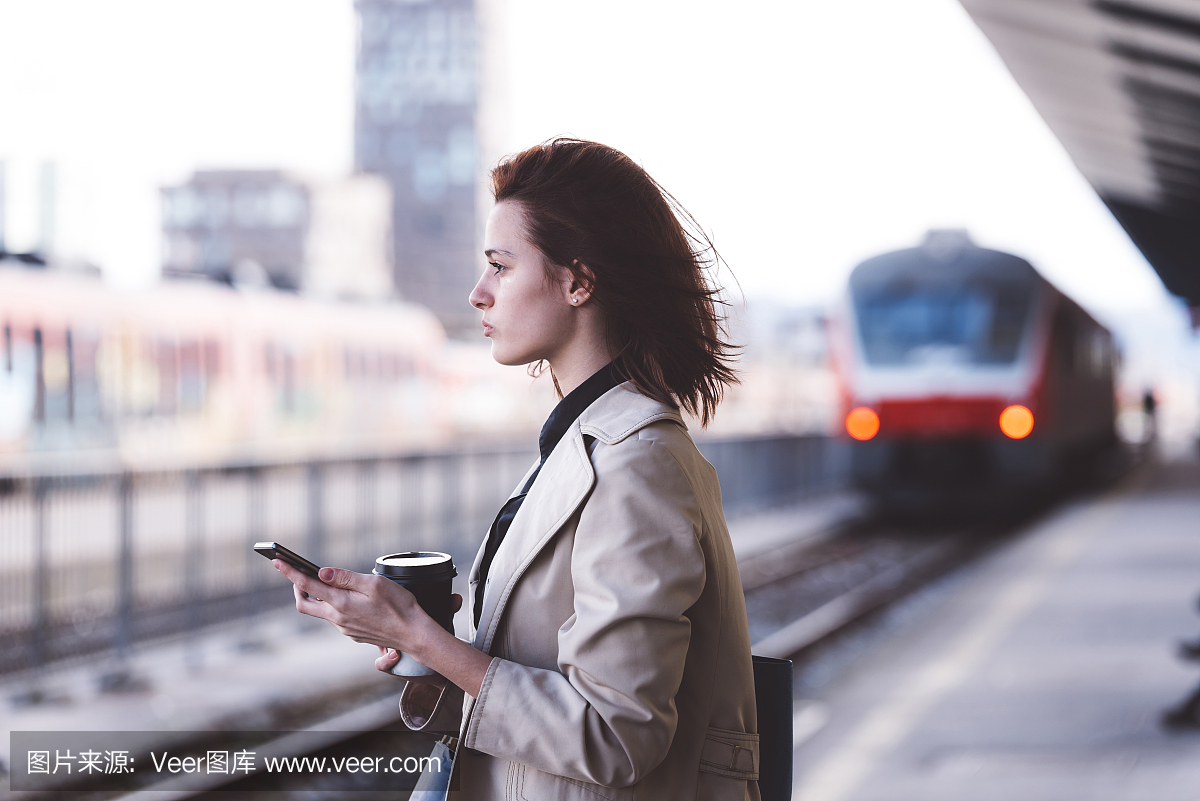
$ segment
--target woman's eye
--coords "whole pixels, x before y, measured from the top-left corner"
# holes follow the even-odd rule
[[[506,269],[504,265],[496,262],[489,262],[490,266],[495,269],[496,274],[499,274],[502,270]]]

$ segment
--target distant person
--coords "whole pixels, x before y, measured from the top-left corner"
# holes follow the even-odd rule
[[[1157,420],[1156,416],[1157,408],[1157,400],[1154,392],[1152,388],[1148,388],[1144,390],[1142,398],[1142,407],[1145,433],[1144,440],[1145,443],[1151,443],[1155,441],[1157,437]]]
[[[492,171],[494,201],[484,238],[488,266],[470,296],[497,362],[507,365],[547,365],[561,399],[540,432],[540,457],[494,520],[470,573],[472,644],[454,638],[423,613],[409,593],[386,579],[328,568],[321,573],[336,590],[275,563],[297,586],[297,609],[328,620],[353,639],[381,646],[378,669],[389,670],[403,650],[466,692],[457,765],[463,799],[531,799],[757,799],[758,739],[750,644],[744,599],[713,468],[700,456],[680,416],[683,409],[707,424],[734,375],[716,292],[705,270],[717,261],[709,243],[684,210],[635,162],[612,147],[562,138],[509,157]],[[401,710],[419,727],[435,715],[441,692],[409,683]]]

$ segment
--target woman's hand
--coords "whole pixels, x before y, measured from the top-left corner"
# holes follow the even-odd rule
[[[390,674],[391,670],[400,661],[400,652],[392,648],[377,645],[380,655],[375,661],[376,670]],[[447,683],[445,678],[437,674],[427,677],[409,677],[408,682],[413,683],[429,684],[439,688]],[[461,609],[463,602],[462,596],[458,594],[451,594],[451,604],[453,613],[457,613]]]
[[[378,646],[382,653],[375,663],[378,670],[387,671],[399,661],[398,650],[408,653],[422,664],[438,672],[476,698],[491,658],[445,630],[420,607],[412,593],[386,578],[337,568],[321,568],[318,579],[307,576],[277,558],[271,562],[294,586],[297,611],[328,621],[353,640]],[[454,612],[461,608],[462,597],[456,594],[452,600]]]
[[[321,568],[320,580],[307,576],[280,560],[272,560],[276,569],[293,583],[297,610],[301,613],[328,621],[346,636],[356,641],[411,652],[419,649],[421,643],[428,639],[432,628],[441,631],[441,627],[420,607],[412,593],[386,578],[337,568]]]

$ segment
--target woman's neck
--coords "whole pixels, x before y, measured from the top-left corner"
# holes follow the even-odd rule
[[[613,360],[613,355],[609,349],[603,310],[593,303],[588,303],[572,311],[577,315],[574,329],[556,351],[547,358],[554,378],[564,397],[600,369]]]
[[[607,347],[598,347],[584,354],[580,354],[574,358],[564,359],[560,358],[550,362],[551,370],[560,390],[564,397],[612,360]]]

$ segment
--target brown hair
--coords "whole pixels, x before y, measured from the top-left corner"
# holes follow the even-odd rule
[[[618,371],[646,395],[686,410],[707,426],[728,385],[739,381],[732,367],[734,347],[728,342],[719,289],[705,274],[721,263],[715,248],[691,215],[641,167],[620,151],[594,142],[559,137],[503,159],[491,172],[494,200],[520,203],[526,222],[526,234],[550,264],[567,269],[575,279],[593,284],[592,299],[605,311],[608,342]]]

